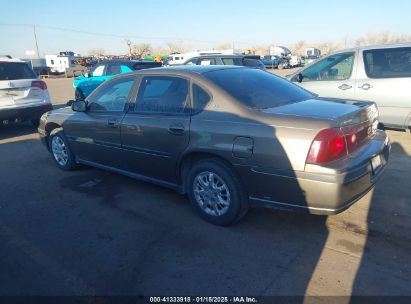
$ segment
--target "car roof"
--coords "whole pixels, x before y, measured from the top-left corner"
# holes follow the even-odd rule
[[[336,54],[344,52],[351,52],[367,50],[379,49],[394,48],[407,47],[411,47],[411,42],[404,42],[406,43],[386,44],[379,44],[369,45],[359,46],[351,48],[342,49],[332,53],[332,54]]]
[[[103,60],[97,63],[100,64],[110,64],[108,63],[115,64],[119,64],[132,65],[141,63],[144,64],[152,64],[150,63],[158,64],[157,62],[148,60],[141,59],[139,60],[124,60],[118,59],[120,60]]]
[[[243,69],[252,69],[247,67],[241,66],[219,65],[209,65],[205,66],[199,65],[177,65],[179,66],[160,67],[141,70],[136,71],[121,75],[140,74],[148,74],[146,75],[155,74],[184,74],[199,75],[204,74],[210,72],[222,70]]]
[[[3,62],[7,62],[22,63],[26,63],[26,62],[18,58],[12,58],[11,56],[7,55],[0,55],[0,61]]]
[[[212,57],[230,58],[243,58],[247,56],[248,55],[236,54],[201,54],[193,57],[191,58],[195,58]]]

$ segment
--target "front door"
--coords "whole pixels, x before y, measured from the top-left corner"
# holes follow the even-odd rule
[[[121,129],[124,154],[127,162],[127,169],[141,175],[162,180],[174,184],[176,183],[176,167],[179,158],[188,145],[189,141],[190,116],[189,97],[189,80],[180,77],[158,76],[143,76],[138,92],[134,110],[127,113],[122,122]]]
[[[322,97],[328,97],[348,99],[353,99],[355,90],[355,71],[354,66],[355,60],[355,52],[348,52],[346,53],[341,53],[329,56],[323,59],[301,71],[302,77],[302,82],[297,84],[306,89],[317,94]],[[296,81],[295,77],[290,81]]]
[[[124,163],[121,154],[121,139],[120,126],[125,114],[125,107],[128,102],[128,97],[135,80],[135,75],[128,77],[124,77],[108,82],[88,99],[88,108],[86,112],[78,112],[67,120],[63,126],[71,147],[76,156],[82,160],[91,162],[102,165],[118,168],[124,168]]]

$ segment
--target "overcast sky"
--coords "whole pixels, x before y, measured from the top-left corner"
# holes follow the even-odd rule
[[[0,0],[0,54],[10,54],[16,57],[25,57],[25,50],[35,50],[35,45],[32,25],[37,24],[37,35],[40,55],[56,53],[63,50],[70,50],[84,54],[91,48],[104,48],[106,53],[119,54],[127,54],[126,37],[135,43],[147,42],[156,47],[167,43],[180,41],[190,45],[195,49],[204,49],[220,43],[233,43],[236,48],[250,48],[254,46],[272,44],[285,45],[300,40],[314,43],[328,41],[339,42],[352,38],[357,38],[369,32],[389,31],[395,34],[411,34],[411,1],[394,0],[390,1],[363,1],[357,0],[335,1],[299,1],[239,0],[235,1],[219,0],[195,1],[197,0],[137,1],[118,0],[114,1],[77,0],[65,1],[41,0],[34,1],[12,0]]]

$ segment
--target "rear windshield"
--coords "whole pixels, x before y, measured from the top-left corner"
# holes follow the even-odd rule
[[[314,95],[284,79],[267,72],[257,69],[234,69],[218,70],[202,74],[247,107],[259,109],[271,108],[309,99],[314,97]]]
[[[30,79],[36,79],[37,77],[30,67],[25,63],[5,62],[0,62],[0,80],[9,80]]]

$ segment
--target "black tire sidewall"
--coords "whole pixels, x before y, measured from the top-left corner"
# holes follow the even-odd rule
[[[69,147],[66,139],[62,130],[59,131],[54,133],[52,133],[49,137],[49,145],[51,154],[54,161],[60,169],[67,171],[73,170],[76,166],[75,159],[74,161],[74,156]],[[63,166],[57,162],[53,153],[52,148],[52,141],[55,136],[56,138],[56,136],[60,137],[63,141],[66,147],[68,156],[68,160],[66,164]]]
[[[211,160],[203,160],[196,163],[189,172],[187,178],[187,191],[190,202],[203,219],[213,224],[224,226],[231,225],[240,219],[245,213],[244,209],[246,209],[246,198],[244,192],[242,191],[241,184],[238,178],[230,167],[219,161],[209,159]],[[213,172],[223,179],[227,186],[230,193],[230,206],[226,213],[220,216],[213,216],[208,214],[204,211],[202,209],[196,201],[193,189],[194,178],[200,173],[206,171]]]

